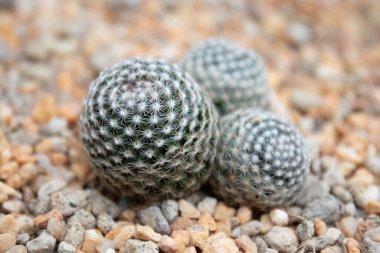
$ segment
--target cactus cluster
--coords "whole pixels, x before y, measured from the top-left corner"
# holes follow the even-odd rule
[[[265,66],[259,55],[255,52],[251,50],[247,50],[233,43],[220,39],[212,39],[201,43],[192,48],[181,63],[182,68],[192,74],[199,84],[205,86],[215,104],[222,115],[235,110],[254,107],[264,109],[268,109],[270,105],[270,99],[271,93],[270,88],[267,82],[267,76]]]
[[[222,117],[220,125],[220,136],[217,147],[217,151],[210,183],[215,193],[230,204],[246,204],[260,208],[290,205],[295,198],[297,193],[302,189],[309,166],[309,161],[303,139],[297,129],[272,113],[249,109],[241,109]]]
[[[145,59],[133,58],[121,62],[101,72],[97,79],[91,83],[90,88],[84,103],[84,109],[81,116],[81,139],[85,146],[91,162],[97,173],[107,184],[112,189],[123,195],[145,199],[157,199],[171,197],[180,197],[184,194],[196,190],[208,178],[210,171],[208,164],[214,157],[218,133],[217,123],[218,119],[217,111],[201,86],[196,83],[191,76],[183,72],[174,65],[160,59]]]

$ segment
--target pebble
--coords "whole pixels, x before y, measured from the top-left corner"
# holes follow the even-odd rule
[[[142,225],[146,225],[151,227],[155,230],[154,231],[161,234],[168,235],[172,232],[171,231],[168,221],[165,218],[161,211],[161,209],[155,206],[152,206],[152,207],[141,209],[138,211],[137,216]]]
[[[244,224],[251,220],[252,218],[252,211],[249,207],[243,206],[241,206],[237,211],[236,216],[239,220],[239,224]]]
[[[6,251],[5,253],[27,253],[27,248],[23,245],[17,245],[15,246],[14,246]]]
[[[172,232],[171,236],[177,243],[177,245],[182,245],[183,247],[184,248],[188,246],[190,246],[190,235],[188,231],[184,230],[177,230]]]
[[[96,220],[94,216],[89,212],[84,209],[81,209],[77,211],[76,210],[75,214],[68,219],[68,222],[73,221],[79,222],[86,230],[89,229],[94,228],[96,224]]]
[[[344,203],[348,203],[353,201],[352,195],[351,194],[348,190],[341,186],[336,186],[332,188],[332,192],[336,198],[343,202]]]
[[[24,215],[17,217],[17,230],[19,234],[22,233],[26,233],[33,234],[34,232],[34,222],[32,218],[28,216]]]
[[[161,237],[161,235],[155,232],[154,231],[151,227],[147,226],[142,226],[138,224],[136,226],[135,234],[134,232],[133,238],[146,241],[152,241],[157,243],[160,241]]]
[[[264,237],[265,240],[268,245],[272,248],[277,250],[281,253],[295,252],[297,248],[298,243],[297,242],[297,238],[294,232],[291,228],[286,227],[274,226]]]
[[[58,248],[58,253],[76,253],[76,248],[72,245],[64,241],[63,241],[59,243]]]
[[[237,253],[240,251],[239,250],[235,243],[233,239],[229,238],[219,238],[213,240],[209,243],[206,244],[203,251],[201,252],[206,253],[217,253],[215,252],[222,253]]]
[[[371,156],[367,158],[365,162],[366,167],[372,172],[377,175],[380,175],[380,156]]]
[[[313,222],[308,220],[305,220],[297,226],[296,232],[298,237],[301,242],[309,239],[313,236],[315,231],[314,224]]]
[[[327,230],[327,226],[325,222],[318,218],[315,218],[314,220],[314,224],[316,235],[320,236],[325,234]]]
[[[278,253],[278,251],[274,249],[268,248],[266,249],[265,249],[264,253]]]
[[[371,214],[380,214],[380,202],[371,200],[367,203],[367,205],[365,209],[366,213]]]
[[[262,225],[260,222],[253,220],[249,222],[235,228],[232,232],[232,236],[233,238],[237,238],[243,235],[254,236],[261,232],[262,226]]]
[[[357,229],[358,225],[359,225],[359,221],[353,217],[347,216],[349,217],[344,217],[340,220],[339,225],[343,233],[346,237],[350,237],[353,238]]]
[[[177,242],[172,238],[166,235],[165,235],[163,236],[162,236],[160,241],[158,244],[158,248],[159,246],[160,250],[166,253],[176,253],[178,249]]]
[[[20,244],[25,245],[30,239],[30,234],[28,233],[20,233],[22,234],[18,234],[16,238],[17,245],[18,244]]]
[[[289,25],[288,34],[291,40],[295,43],[299,44],[303,44],[309,42],[312,36],[312,32],[310,28],[307,24],[299,22],[295,22]],[[310,99],[310,95],[306,96],[308,97],[305,97],[305,100]],[[319,98],[316,102],[315,100],[314,103],[319,102]],[[311,93],[306,93],[309,94],[310,94]]]
[[[347,252],[348,253],[358,253],[362,252],[360,250],[361,246],[359,242],[352,238],[347,238],[343,240],[343,244],[346,246]]]
[[[133,225],[127,225],[119,230],[119,232],[112,238],[115,245],[115,248],[118,249],[122,248],[127,240],[131,239],[135,232],[135,226]]]
[[[50,219],[63,220],[63,216],[59,210],[57,209],[52,209],[51,211],[45,214],[41,215],[38,216],[34,218],[34,225],[40,228],[46,228]]]
[[[205,245],[205,242],[209,235],[209,231],[203,228],[201,225],[197,224],[193,224],[188,227],[187,230],[189,233],[190,238],[190,242],[192,246],[198,247],[201,249],[203,249]]]
[[[150,241],[145,242],[145,241],[136,240],[130,239],[132,240],[128,240],[125,246],[125,252],[130,253],[159,253],[159,250],[158,245]]]
[[[86,191],[67,188],[60,191],[56,192],[51,195],[51,200],[53,208],[55,208],[59,210],[62,214],[62,215],[67,216],[73,215],[76,211],[82,208],[87,205],[88,201],[87,200],[87,195]]]
[[[96,246],[96,252],[99,253],[115,253],[115,246],[113,241],[106,239],[100,239],[102,240],[98,240]]]
[[[100,231],[93,229],[88,229],[90,230],[86,230],[84,234],[84,240],[82,246],[82,251],[85,252],[96,252],[96,245],[97,241],[102,239],[102,237]]]
[[[346,182],[345,178],[341,171],[340,171],[336,169],[332,169],[328,170],[323,174],[322,181],[327,183],[331,186],[344,185]]]
[[[38,192],[38,198],[49,195],[64,188],[67,184],[68,183],[64,180],[57,178],[53,178],[55,179],[50,180],[42,185],[39,189]]]
[[[78,247],[83,244],[84,238],[85,230],[82,225],[78,222],[73,221],[73,222],[68,223],[67,228],[66,235],[65,233],[64,241],[76,247]]]
[[[371,229],[364,233],[363,238],[362,245],[362,253],[379,253],[380,251],[380,227],[375,228]]]
[[[325,248],[320,251],[320,253],[343,253],[342,248],[338,246],[330,246],[326,248]],[[359,251],[358,253],[360,253]]]
[[[19,200],[7,200],[9,201],[4,201],[1,206],[1,208],[5,211],[3,212],[9,213],[13,213],[17,214],[22,212],[25,210],[25,206],[23,202]]]
[[[268,214],[264,214],[260,216],[260,223],[262,224],[261,229],[261,233],[264,234],[265,234],[270,231],[270,230],[273,226],[272,221],[271,223],[270,216]]]
[[[112,201],[105,197],[96,193],[95,193],[91,196],[90,201],[92,205],[92,213],[96,216],[100,215],[102,213],[108,213],[112,218],[116,218],[120,212],[120,210],[118,206]]]
[[[280,209],[275,209],[270,212],[270,216],[271,222],[275,225],[281,226],[285,226],[288,224],[289,220],[288,214],[284,211]]]
[[[44,196],[40,198],[39,198],[35,204],[34,205],[32,209],[33,210],[33,214],[37,216],[37,215],[41,215],[47,213],[51,208],[51,201],[49,196]]]
[[[215,231],[216,229],[216,223],[212,217],[210,213],[206,212],[204,212],[201,216],[199,220],[198,219],[198,224],[199,224],[204,228],[209,231]]]
[[[174,222],[170,225],[172,231],[184,229],[190,225],[194,224],[196,222],[188,218],[182,217],[177,217]]]
[[[355,204],[351,202],[347,204],[342,207],[341,212],[342,216],[355,216],[357,212]]]
[[[328,195],[330,191],[330,187],[327,182],[322,181],[318,179],[318,178],[314,176],[307,177],[305,185],[305,186],[302,190],[298,195],[296,202],[296,204],[301,205],[299,206],[304,206],[309,203],[318,198],[320,198]],[[318,189],[317,191],[314,189]]]
[[[16,239],[14,235],[9,233],[3,233],[1,234],[0,235],[0,252],[5,252],[11,248],[16,245]]]
[[[52,118],[51,118],[47,124],[47,131],[51,134],[59,134],[66,130],[68,125],[68,123],[66,120],[66,119],[54,117]]]
[[[335,228],[331,228],[329,229],[328,229],[325,235],[313,238],[304,242],[305,250],[308,251],[319,251],[335,244],[339,239],[341,235],[341,231]]]
[[[133,210],[127,209],[125,209],[121,214],[121,218],[122,218],[127,221],[132,222],[133,222],[136,216],[136,214]]]
[[[198,203],[197,207],[198,209],[201,213],[206,212],[212,215],[214,213],[217,203],[218,202],[216,198],[211,197],[207,196]]]
[[[115,225],[115,223],[112,218],[108,213],[102,213],[98,216],[97,221],[97,226],[99,229],[103,234],[107,234]]]
[[[262,253],[265,252],[268,247],[268,246],[264,239],[263,238],[258,236],[259,237],[254,237],[253,240],[255,243],[256,244],[258,253]]]
[[[182,252],[185,253],[197,253],[197,251],[195,247],[191,246],[192,247],[188,247]]]
[[[323,98],[317,94],[306,90],[296,90],[292,93],[291,100],[294,106],[298,109],[302,111],[306,111],[310,109],[321,107],[323,103]]]
[[[214,214],[214,218],[216,221],[220,221],[224,219],[232,217],[235,215],[236,211],[234,208],[229,207],[222,202],[219,202],[216,207]]]
[[[238,247],[240,249],[244,252],[247,253],[257,253],[257,247],[255,243],[255,242],[252,241],[249,236],[245,235],[243,235],[236,239],[235,238],[235,243]]]
[[[231,236],[232,232],[232,229],[231,220],[228,218],[217,222],[216,225],[216,232],[222,232],[226,234],[227,236]]]
[[[191,202],[181,199],[178,204],[179,205],[179,209],[181,213],[181,216],[184,217],[191,219],[196,219],[200,218],[201,214],[200,212]]]
[[[51,218],[48,222],[47,229],[51,235],[59,241],[61,241],[64,239],[66,231],[66,225],[64,221],[55,218]]]
[[[178,204],[175,200],[169,199],[162,202],[161,209],[164,216],[167,220],[170,223],[174,221],[178,216],[179,208],[178,209]]]
[[[26,245],[28,252],[29,253],[53,253],[55,248],[56,240],[54,237],[49,234],[45,232],[42,232],[39,236],[32,240],[27,243]]]
[[[339,214],[340,209],[338,200],[334,197],[330,195],[328,196],[316,199],[311,202],[307,204],[306,208],[304,210],[304,215],[306,219],[313,220],[314,218],[318,218],[328,223],[331,223],[337,221]]]
[[[17,219],[16,219],[11,215],[6,215],[3,217],[0,216],[0,234],[7,233],[15,237],[18,233],[18,224]]]

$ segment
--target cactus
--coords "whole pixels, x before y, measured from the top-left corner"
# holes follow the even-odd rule
[[[227,41],[219,39],[212,39],[199,44],[192,48],[181,63],[182,68],[192,74],[198,83],[205,86],[219,111],[223,115],[234,110],[254,107],[262,109],[268,109],[270,105],[271,90],[267,82],[267,76],[265,66],[259,55],[253,51],[244,49],[237,45]]]
[[[121,62],[101,72],[97,79],[91,83],[84,105],[84,109],[81,116],[81,124],[80,135],[96,173],[103,179],[110,188],[115,190],[120,194],[141,199],[160,199],[170,197],[180,197],[184,194],[198,189],[202,183],[206,181],[210,173],[209,163],[215,155],[216,144],[218,132],[217,122],[218,118],[217,111],[201,86],[196,83],[190,75],[180,71],[178,67],[160,59],[145,59],[133,58]]]
[[[303,188],[309,165],[309,160],[303,138],[297,129],[272,113],[249,109],[242,109],[229,114],[223,117],[220,124],[220,136],[217,147],[217,152],[210,181],[211,186],[215,193],[228,203],[249,205],[264,209],[276,206],[285,206],[292,203],[299,191]]]

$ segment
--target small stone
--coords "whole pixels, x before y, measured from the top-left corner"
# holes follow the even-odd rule
[[[207,230],[210,231],[215,231],[216,229],[216,224],[210,213],[206,212],[204,212],[201,216],[199,220],[198,221],[199,224]]]
[[[367,204],[365,209],[366,213],[371,214],[380,214],[380,202],[372,200],[370,200]]]
[[[56,240],[54,237],[47,233],[44,232],[39,235],[39,236],[32,240],[27,243],[26,245],[28,252],[29,253],[53,253],[55,248]]]
[[[205,245],[205,242],[209,235],[209,231],[208,231],[198,224],[193,224],[188,227],[187,230],[189,232],[191,244],[193,246],[198,247],[201,249],[203,249]]]
[[[288,214],[284,211],[280,209],[275,209],[270,212],[270,216],[271,222],[275,225],[281,226],[285,226],[288,224],[289,220]]]
[[[264,214],[260,216],[260,223],[262,224],[261,231],[262,234],[265,234],[269,232],[273,226],[272,221],[271,223],[270,216],[268,214]]]
[[[230,238],[218,238],[220,239],[215,239],[205,245],[203,252],[204,253],[237,253],[240,251],[239,250],[234,241]]]
[[[139,210],[137,214],[138,218],[142,225],[146,225],[152,227],[154,231],[161,234],[168,235],[172,232],[171,231],[168,221],[167,221],[159,208],[155,206]]]
[[[184,230],[175,230],[177,231],[173,231],[171,237],[177,242],[177,246],[179,244],[183,244],[184,247],[190,246],[190,235],[188,231]]]
[[[214,213],[217,203],[217,199],[212,197],[205,197],[203,200],[198,203],[197,207],[198,209],[201,213],[206,212],[212,215]]]
[[[161,206],[162,213],[169,223],[173,222],[178,216],[178,203],[174,200],[170,199],[163,201],[163,202]]]
[[[23,212],[21,211],[25,210],[25,206],[23,202],[18,200],[9,200],[2,203],[1,208],[7,213],[13,213],[17,214]]]
[[[297,238],[293,230],[287,227],[283,227],[275,226],[269,231],[269,233],[264,236],[264,238],[267,244],[272,248],[277,250],[281,253],[294,252],[297,250]]]
[[[231,223],[231,227],[234,228],[236,228],[240,223],[240,221],[238,217],[230,217],[229,219]]]
[[[262,225],[260,222],[256,221],[253,220],[234,229],[233,229],[232,233],[232,237],[235,238],[239,237],[243,235],[254,236],[260,233],[261,231]]]
[[[331,228],[327,230],[326,234],[315,238],[312,238],[308,240],[303,242],[306,251],[319,251],[335,244],[339,239],[341,235],[341,231],[335,228]]]
[[[36,216],[44,214],[48,212],[51,208],[51,201],[49,196],[44,196],[40,198],[39,198],[35,204],[33,208],[33,214]]]
[[[102,213],[98,216],[97,221],[97,226],[102,233],[105,234],[109,232],[115,225],[115,223],[112,218],[108,213]]]
[[[120,229],[119,233],[117,233],[113,239],[113,241],[115,245],[115,249],[120,249],[124,246],[126,241],[130,239],[131,239],[135,232],[135,226],[133,225],[128,225]]]
[[[72,221],[76,221],[80,223],[86,230],[89,229],[94,228],[96,224],[96,220],[94,216],[89,212],[83,209],[81,209],[77,211],[76,210],[75,214],[68,219],[68,222]]]
[[[231,236],[232,232],[232,227],[231,222],[229,218],[222,220],[217,222],[216,225],[216,231],[214,232],[222,232],[226,234],[227,236]]]
[[[64,239],[66,231],[66,225],[64,221],[55,218],[51,218],[48,222],[47,229],[52,236],[59,241],[61,241]]]
[[[66,119],[54,117],[50,119],[47,125],[47,129],[50,134],[59,134],[67,129],[68,125],[68,121],[67,123]]]
[[[317,94],[313,92],[305,90],[297,90],[292,93],[291,100],[293,105],[298,109],[302,111],[306,111],[314,108],[318,108],[322,106],[323,104],[323,98]]]
[[[380,175],[380,156],[371,156],[366,159],[365,163],[368,169],[374,173],[374,174],[379,175]]]
[[[360,243],[355,240],[356,239],[350,238],[345,239],[343,242],[346,246],[347,252],[348,253],[358,253],[362,252],[360,250],[361,246]]]
[[[322,181],[318,179],[318,178],[314,176],[311,176],[306,178],[305,186],[298,195],[298,197],[295,203],[301,206],[304,206],[316,199],[326,196],[328,196],[330,191],[330,187],[327,182]],[[318,188],[318,191],[314,190]]]
[[[192,246],[187,248],[182,252],[185,253],[197,253],[197,251],[195,247]]]
[[[172,238],[166,235],[164,235],[163,237],[162,235],[160,242],[159,241],[158,245],[161,250],[162,251],[166,253],[176,253],[178,248],[177,245],[176,241]]]
[[[26,233],[20,233],[22,234],[18,234],[16,238],[16,243],[19,244],[25,245],[30,239],[30,234]]]
[[[234,208],[229,207],[223,203],[221,202],[220,201],[216,207],[214,214],[214,218],[216,221],[220,221],[224,219],[232,217],[235,215],[236,211]]]
[[[11,248],[16,245],[16,239],[15,235],[14,235],[10,233],[4,233],[0,234],[0,252],[5,252]]]
[[[85,230],[82,225],[78,222],[69,222],[67,226],[67,230],[64,239],[64,241],[76,247],[78,247],[83,244],[84,238]]]
[[[59,243],[58,248],[58,253],[76,253],[76,248],[72,245],[64,241],[63,241]]]
[[[28,216],[24,215],[17,217],[17,230],[19,234],[22,233],[28,233],[33,234],[34,232],[34,222],[32,218]]]
[[[106,239],[100,239],[102,240],[98,240],[96,246],[96,252],[99,253],[115,253],[115,246],[113,242],[113,241]]]
[[[67,183],[65,180],[57,178],[55,178],[45,183],[39,188],[38,193],[38,197],[39,199],[43,197],[43,196],[47,196],[64,188],[67,184]]]
[[[185,229],[190,225],[194,224],[196,222],[188,218],[184,217],[177,217],[174,222],[170,225],[172,231]]]
[[[307,24],[299,22],[295,22],[290,25],[288,30],[288,34],[290,38],[294,43],[298,44],[302,44],[306,43],[310,40],[312,36],[312,32],[310,28]],[[305,97],[305,100],[312,99],[313,97],[312,95],[310,98],[310,93],[306,93],[309,95]],[[317,101],[314,101],[312,105],[316,104],[320,105],[319,101],[319,97],[318,100],[315,98],[313,99]],[[310,101],[309,103],[306,105],[309,105]]]
[[[18,223],[16,219],[11,215],[4,215],[6,216],[0,218],[0,234],[7,233],[15,237],[18,233]]]
[[[6,251],[5,253],[27,253],[27,248],[23,245],[17,245],[15,246],[14,246]]]
[[[243,206],[241,206],[237,211],[236,215],[239,219],[240,226],[241,225],[246,223],[252,219],[252,211],[249,207]]]
[[[325,222],[318,218],[315,218],[314,221],[314,223],[316,235],[320,236],[325,234],[327,230],[327,226]]]
[[[341,212],[342,216],[350,216],[354,217],[355,216],[357,212],[356,207],[354,203],[351,202],[347,204],[342,207]]]
[[[96,193],[90,198],[90,202],[92,203],[92,213],[96,216],[100,215],[102,213],[108,213],[112,218],[116,218],[118,215],[120,211],[119,207],[112,201]]]
[[[84,240],[82,246],[82,251],[85,252],[96,252],[96,245],[97,241],[101,240],[102,238],[100,231],[93,229],[88,229],[90,230],[86,230],[84,234]]]
[[[45,214],[38,216],[34,218],[34,225],[40,228],[46,228],[50,219],[63,220],[63,217],[60,211],[56,209],[52,209],[51,211]]]
[[[161,235],[155,232],[154,231],[151,227],[147,226],[142,226],[138,224],[136,226],[135,234],[134,232],[133,238],[146,241],[150,241],[149,240],[157,243],[160,241],[161,237]]]
[[[121,217],[125,220],[131,222],[133,222],[136,216],[136,214],[133,210],[127,209],[126,209],[121,213]]]
[[[364,233],[363,238],[362,245],[361,243],[362,248],[361,248],[363,253],[379,253],[380,251],[380,227],[375,228],[371,229]]]
[[[247,253],[257,253],[257,247],[255,243],[251,240],[249,236],[245,235],[244,235],[240,237],[236,239],[235,238],[235,243],[238,247],[240,249],[244,252]]]
[[[154,243],[150,241],[144,242],[145,241],[136,240],[130,239],[132,240],[128,240],[125,246],[125,252],[130,253],[159,253],[159,249],[157,245]]]
[[[305,241],[313,237],[315,231],[314,227],[314,223],[312,221],[304,220],[303,222],[298,225],[296,231],[297,235],[301,242],[304,241]]]
[[[200,211],[190,202],[182,199],[180,200],[179,201],[179,209],[181,213],[181,216],[184,217],[192,219],[196,219],[200,218],[201,214]]]
[[[320,253],[343,253],[342,249],[340,248],[342,247],[336,246],[330,246],[326,248],[325,248],[320,251]]]
[[[339,225],[343,233],[346,237],[350,237],[353,238],[357,229],[358,225],[359,225],[359,221],[353,217],[345,217],[340,220]]]
[[[353,201],[353,199],[351,193],[343,187],[341,186],[335,186],[334,188],[333,186],[332,192],[336,198],[343,202],[344,203],[348,203]]]
[[[266,248],[264,252],[265,253],[278,253],[278,251],[274,249],[268,248]]]
[[[258,252],[258,253],[262,253],[265,252],[268,247],[267,243],[265,241],[262,237],[254,237],[253,240],[256,244]]]
[[[334,197],[330,195],[328,196],[316,199],[307,205],[305,209],[304,210],[304,215],[306,219],[313,220],[314,218],[318,218],[328,223],[336,222],[339,216],[339,204],[338,200]]]
[[[51,200],[53,208],[55,208],[59,210],[62,214],[62,215],[67,216],[73,215],[76,211],[86,206],[88,202],[87,199],[87,195],[86,191],[67,188],[60,191],[56,192],[51,195]]]

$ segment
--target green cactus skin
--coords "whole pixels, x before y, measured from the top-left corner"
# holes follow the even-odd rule
[[[287,206],[293,202],[298,192],[303,188],[309,165],[309,160],[303,138],[295,127],[271,113],[252,109],[242,109],[229,114],[223,117],[220,124],[220,136],[217,147],[217,152],[210,181],[210,185],[215,193],[229,204],[254,206],[263,209],[278,206]]]
[[[222,39],[211,39],[193,47],[189,52],[181,63],[181,67],[186,71],[193,75],[193,76],[199,84],[205,86],[218,110],[222,116],[235,110],[254,107],[266,110],[270,107],[271,90],[267,82],[267,75],[265,66],[260,56],[253,51],[244,49],[237,45]]]
[[[134,58],[125,60],[101,72],[97,79],[92,82],[85,100],[80,122],[80,135],[96,173],[103,179],[110,188],[125,196],[148,200],[180,197],[189,192],[197,190],[202,183],[206,181],[210,174],[210,167],[208,163],[214,158],[218,133],[218,114],[211,100],[201,86],[197,84],[190,75],[181,71],[178,67],[160,59],[148,58]]]

